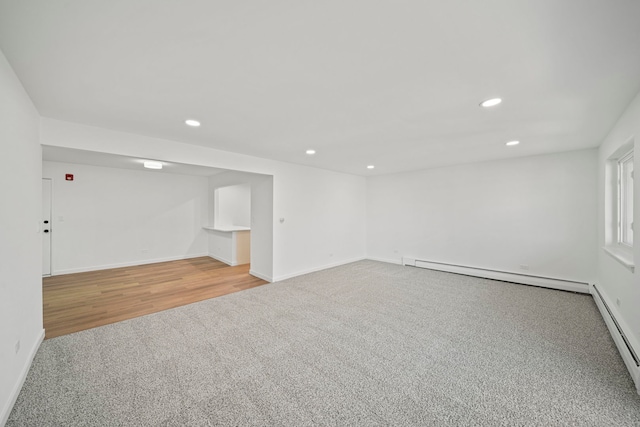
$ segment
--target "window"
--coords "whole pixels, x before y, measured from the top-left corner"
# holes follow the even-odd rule
[[[605,192],[605,245],[604,250],[615,259],[633,272],[635,267],[633,254],[634,226],[634,139],[632,138],[620,147],[607,159],[605,175],[606,179]]]
[[[633,167],[633,149],[617,160],[618,180],[618,243],[629,247],[633,247],[633,180],[634,176]]]

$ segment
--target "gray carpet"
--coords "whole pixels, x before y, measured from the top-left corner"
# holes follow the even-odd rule
[[[132,320],[44,341],[8,421],[8,426],[168,426],[251,425],[261,426],[352,425],[562,425],[615,426],[640,425],[640,399],[595,305],[589,296],[368,261],[363,261]]]

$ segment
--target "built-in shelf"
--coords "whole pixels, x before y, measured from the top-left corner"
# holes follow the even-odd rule
[[[229,265],[234,266],[242,264],[246,264],[250,262],[250,250],[251,234],[250,227],[236,226],[203,226],[202,228],[208,231],[209,249],[209,256],[221,261]]]
[[[250,231],[250,227],[236,226],[224,226],[220,227],[220,226],[216,227],[212,226],[203,226],[202,228],[206,230],[224,232],[229,232],[246,231]]]

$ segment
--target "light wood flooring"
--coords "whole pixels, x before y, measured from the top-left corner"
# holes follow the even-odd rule
[[[46,334],[45,338],[51,338],[148,314],[251,288],[268,283],[249,274],[249,264],[232,267],[209,257],[201,257],[191,259],[104,270],[47,277],[43,278],[43,318]]]

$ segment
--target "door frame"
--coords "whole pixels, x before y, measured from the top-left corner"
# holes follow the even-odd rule
[[[49,232],[49,273],[45,274],[42,270],[42,276],[47,277],[52,276],[53,268],[52,243],[53,235],[52,231],[53,217],[53,182],[52,178],[46,178],[42,177],[42,182],[49,181],[49,222],[48,226]],[[42,213],[40,216],[40,221],[41,231],[44,239],[44,214],[44,203],[42,209]],[[44,256],[42,259],[44,260]]]

